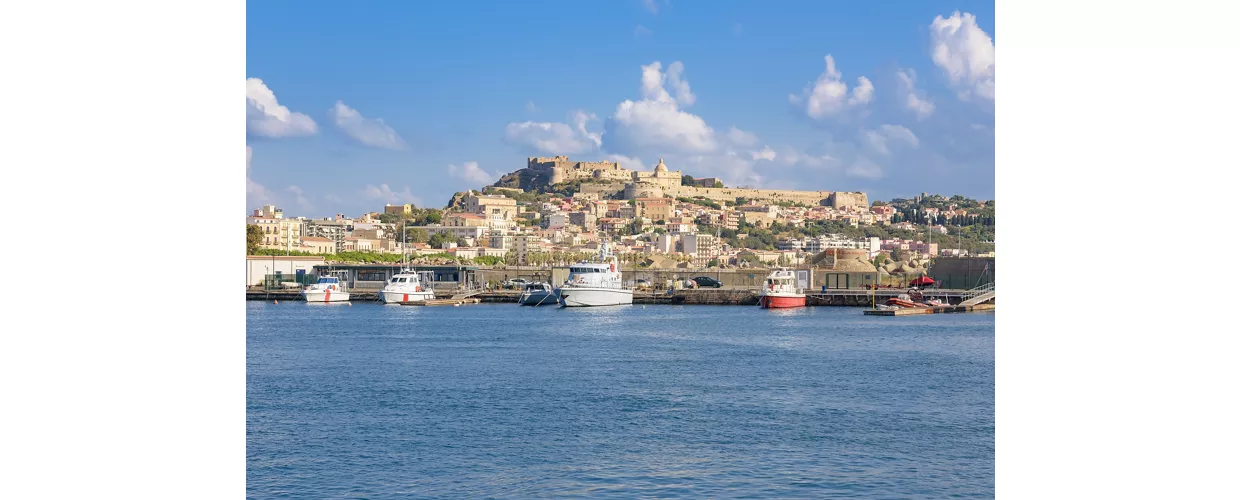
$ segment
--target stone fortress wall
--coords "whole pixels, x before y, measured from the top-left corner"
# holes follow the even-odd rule
[[[557,156],[555,157],[532,157],[528,158],[527,168],[547,179],[549,184],[555,184],[577,180],[593,179],[598,180],[631,181],[634,171],[621,167],[619,163],[606,161],[594,162],[571,161],[565,156]]]
[[[681,185],[682,171],[669,171],[661,158],[653,171],[638,171],[624,168],[617,162],[592,162],[570,161],[567,156],[550,157],[529,157],[527,169],[548,185],[577,180],[611,181],[588,189],[583,185],[583,192],[614,193],[621,191],[619,184],[623,183],[623,197],[627,199],[670,196],[692,198],[698,196],[718,202],[733,202],[738,197],[771,203],[788,202],[804,204],[809,206],[826,205],[835,208],[869,208],[868,196],[861,192],[808,191],[790,190],[702,187]]]

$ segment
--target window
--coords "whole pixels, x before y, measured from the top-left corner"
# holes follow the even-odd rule
[[[387,281],[387,274],[383,271],[359,271],[357,281]]]

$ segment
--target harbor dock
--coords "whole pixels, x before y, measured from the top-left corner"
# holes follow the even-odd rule
[[[978,304],[976,305],[964,305],[910,308],[904,308],[892,310],[864,310],[863,314],[869,316],[897,316],[952,313],[990,311],[995,309],[995,304]]]
[[[759,291],[755,289],[730,288],[712,289],[677,289],[670,293],[666,291],[634,291],[634,304],[720,305],[757,305]],[[898,289],[865,290],[861,289],[830,289],[807,294],[807,306],[835,306],[868,307],[875,304],[883,304],[890,298],[896,297],[906,291]],[[475,299],[482,303],[516,303],[521,292],[517,290],[493,290],[474,293],[467,297],[454,297],[455,292],[450,290],[445,292],[436,291],[436,299],[452,299],[456,300]],[[301,301],[300,292],[291,290],[268,291],[260,290],[247,290],[246,300],[287,301]],[[957,305],[966,300],[966,290],[935,290],[925,292],[927,296],[939,299],[946,304]],[[350,291],[352,302],[378,301],[378,290],[354,290]]]

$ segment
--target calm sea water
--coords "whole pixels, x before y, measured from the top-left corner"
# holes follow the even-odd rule
[[[784,312],[737,306],[629,306],[602,308],[519,307],[514,304],[433,307],[247,302],[247,491],[250,498],[571,497],[713,497],[908,498],[994,497],[994,314],[982,313],[866,318],[858,308],[816,307]]]

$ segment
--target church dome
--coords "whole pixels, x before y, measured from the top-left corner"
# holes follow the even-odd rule
[[[666,166],[662,158],[660,158],[659,162],[656,166],[654,170],[657,173],[665,173],[668,171]]]

